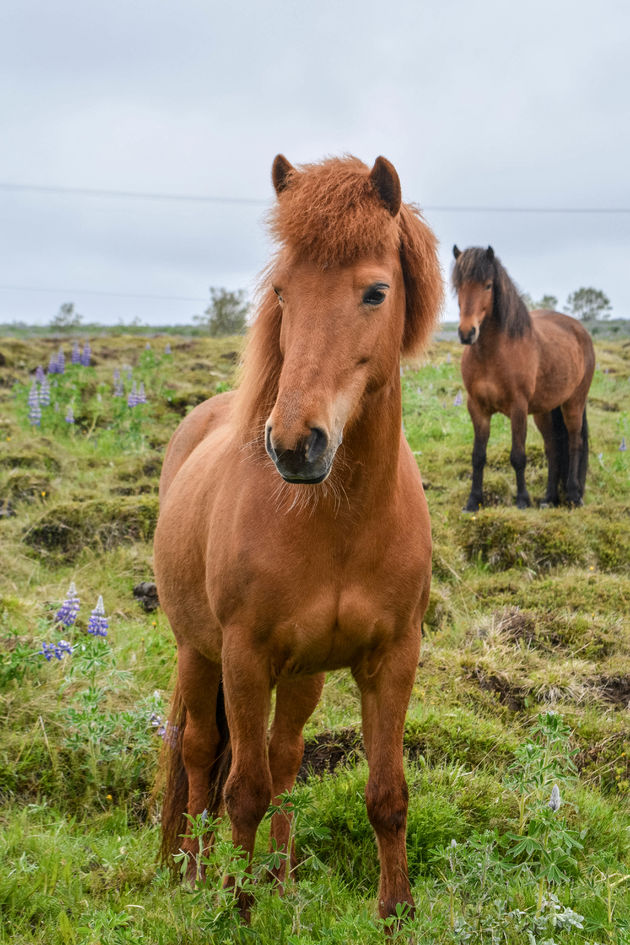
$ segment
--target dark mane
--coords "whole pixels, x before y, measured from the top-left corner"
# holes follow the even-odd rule
[[[492,316],[498,326],[510,337],[516,338],[524,336],[531,326],[531,319],[527,308],[519,292],[498,258],[493,252],[481,247],[472,247],[463,251],[456,260],[452,275],[452,283],[455,291],[468,282],[483,283],[492,278],[493,283],[493,296],[494,300]]]

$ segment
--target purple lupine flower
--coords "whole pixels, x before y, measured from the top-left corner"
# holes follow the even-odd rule
[[[454,406],[461,406],[463,403],[463,399],[461,391],[458,391],[455,397],[453,402]]]
[[[32,426],[39,426],[41,423],[41,416],[40,397],[36,380],[33,380],[28,399],[29,410],[28,419]]]
[[[138,391],[136,399],[136,405],[145,404],[147,403],[147,400],[145,392],[144,383],[141,381]]]
[[[73,365],[77,365],[81,363],[81,356],[78,342],[74,340],[73,347],[71,357],[71,362]]]
[[[56,621],[60,622],[67,627],[74,625],[77,617],[80,606],[80,599],[77,595],[75,584],[71,582],[67,593],[66,598],[57,612],[55,617]]]
[[[447,352],[446,359],[446,364],[450,364],[452,359],[451,360],[451,356],[450,352]]]
[[[170,343],[167,343],[165,347],[164,352],[166,355],[170,355],[172,352]]]
[[[171,723],[167,720],[163,721],[161,716],[153,711],[150,717],[150,724],[155,730],[156,734],[164,740],[170,747],[176,747],[179,730],[179,726]]]
[[[75,419],[72,405],[68,405],[65,417],[65,422],[71,425],[75,423]]]
[[[147,341],[145,345],[145,350],[149,350],[151,349],[151,345],[149,341]]]
[[[90,366],[91,360],[91,348],[89,342],[86,341],[84,345],[83,351],[81,355],[80,361],[83,366]]]
[[[60,661],[65,654],[71,655],[74,648],[68,641],[60,640],[57,644],[45,642],[42,645],[42,650],[39,651],[39,654],[44,656],[47,661],[50,662],[53,656]]]
[[[135,407],[138,403],[138,396],[136,386],[136,382],[134,381],[130,392],[128,396],[127,402],[129,407],[131,408]]]
[[[57,355],[57,373],[63,374],[65,370],[65,356],[62,348],[60,348]]]
[[[625,437],[622,437],[622,439],[619,447],[619,451],[622,452],[627,451],[627,447]]]
[[[99,636],[103,637],[107,636],[108,630],[108,619],[105,615],[103,597],[99,595],[96,606],[92,612],[88,622],[87,632],[94,636]]]
[[[35,372],[35,380],[40,384],[42,384],[45,378],[45,373],[42,366],[39,364]]]
[[[44,656],[47,661],[49,662],[55,654],[55,648],[53,644],[47,642],[43,642],[42,646],[42,650],[39,651],[39,654]]]
[[[113,397],[120,397],[124,396],[124,391],[121,379],[120,370],[117,368],[113,371],[114,388]]]
[[[44,376],[40,387],[39,396],[40,404],[43,406],[48,406],[50,403],[51,394],[50,389],[50,383],[48,377]]]
[[[48,374],[54,374],[59,373],[58,368],[57,359],[56,355],[51,355],[49,360],[48,369]]]

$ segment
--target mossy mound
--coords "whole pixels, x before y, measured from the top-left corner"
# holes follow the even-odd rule
[[[40,553],[51,553],[68,561],[74,560],[85,547],[106,551],[121,543],[151,540],[157,520],[158,510],[158,497],[144,496],[142,498],[128,497],[59,503],[46,511],[42,516],[25,530],[23,538],[26,544]]]
[[[580,514],[571,515],[562,510],[529,511],[525,513],[516,509],[486,509],[481,512],[463,519],[458,527],[461,545],[469,562],[479,561],[498,571],[510,568],[527,568],[536,572],[544,571],[558,566],[583,565],[587,562],[588,547]]]

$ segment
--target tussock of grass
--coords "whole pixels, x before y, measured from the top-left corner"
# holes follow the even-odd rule
[[[103,499],[88,501],[59,503],[51,507],[24,531],[24,542],[38,552],[51,552],[67,561],[72,561],[86,546],[106,551],[120,543],[151,539],[157,519],[158,507],[157,497],[129,498],[121,497],[110,500]]]

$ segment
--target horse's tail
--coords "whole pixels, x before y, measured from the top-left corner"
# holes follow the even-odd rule
[[[578,480],[580,488],[580,495],[583,497],[585,489],[586,476],[588,467],[589,449],[588,426],[586,408],[585,406],[583,414],[581,436],[582,434],[582,447],[578,469]]]
[[[559,470],[559,480],[566,491],[569,468],[569,446],[568,433],[561,408],[557,407],[551,411],[553,426],[553,432],[555,447],[557,453]],[[583,496],[588,465],[589,444],[586,406],[583,413],[581,434],[583,439],[578,468],[578,479],[580,490],[580,495]]]
[[[169,721],[166,726],[160,765],[160,780],[164,787],[161,820],[161,846],[160,855],[162,862],[175,872],[178,868],[172,856],[179,851],[188,825],[185,815],[188,801],[188,779],[183,760],[183,741],[186,724],[187,712],[178,682],[173,695]],[[216,709],[216,720],[219,733],[219,742],[214,761],[208,773],[208,798],[206,807],[209,818],[215,818],[220,814],[223,803],[223,789],[231,766],[231,745],[226,713],[222,680],[220,680],[217,694]]]
[[[569,449],[568,432],[560,406],[551,410],[553,429],[553,439],[558,463],[559,481],[562,485],[562,489],[566,490],[569,468]]]

